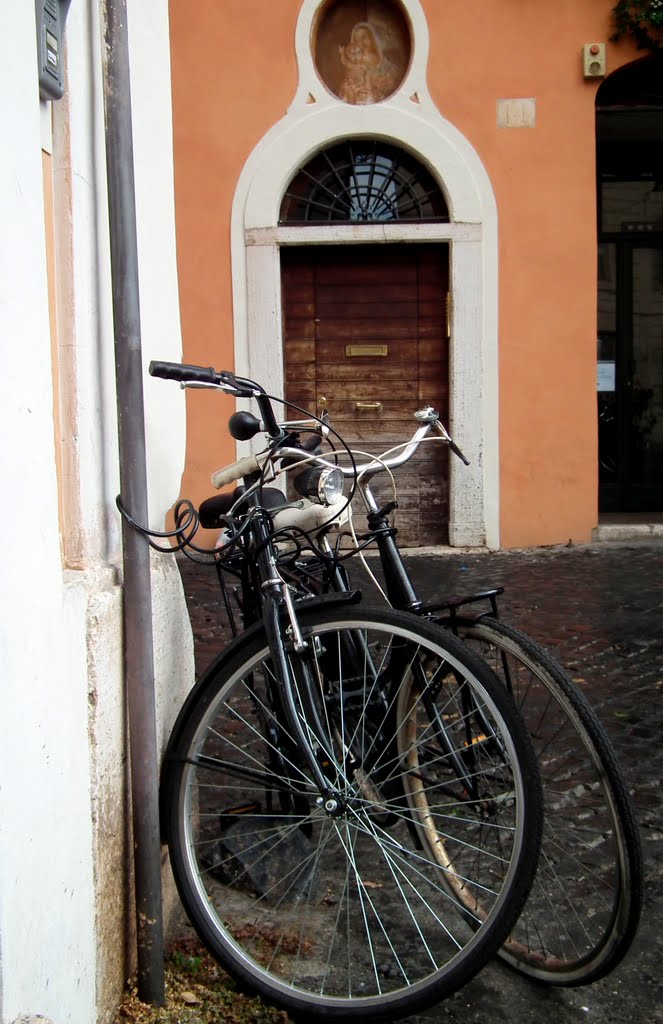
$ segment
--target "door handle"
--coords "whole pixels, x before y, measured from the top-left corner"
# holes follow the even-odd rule
[[[358,401],[355,405],[356,410],[361,411],[381,411],[382,407],[382,402],[364,402]]]

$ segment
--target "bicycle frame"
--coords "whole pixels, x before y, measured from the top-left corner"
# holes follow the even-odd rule
[[[417,451],[422,442],[430,438],[431,431],[436,431],[439,442],[447,444],[451,451],[468,466],[469,462],[441,423],[435,410],[427,406],[413,415],[420,424],[412,438],[401,446],[401,453],[394,456],[373,458],[370,462],[350,468],[342,467],[343,476],[356,478],[356,489],[365,507],[370,538],[376,542],[385,578],[386,595],[392,607],[405,611],[429,614],[447,609],[449,613],[449,621],[452,625],[459,620],[459,609],[484,600],[489,601],[493,617],[498,618],[497,597],[503,592],[503,588],[496,588],[483,592],[424,606],[415,591],[395,539],[395,531],[389,521],[389,515],[398,507],[395,501],[380,507],[370,488],[371,479],[382,471],[396,469],[408,462]],[[337,554],[332,547],[326,530],[320,529],[318,543],[328,557],[326,587],[340,591],[348,587],[347,579],[343,576]],[[297,449],[285,448],[280,450],[280,455],[297,456]],[[472,621],[488,612],[484,612],[472,617]]]
[[[244,497],[250,512],[242,545],[242,556],[257,567],[256,580],[259,598],[253,593],[251,614],[257,617],[258,606],[269,647],[276,687],[275,704],[283,715],[285,725],[301,751],[328,813],[335,813],[343,804],[340,794],[325,775],[321,765],[331,756],[332,738],[328,737],[318,711],[314,682],[311,678],[307,658],[309,643],[302,634],[292,596],[278,569],[277,556],[268,513],[260,504],[262,474],[257,459],[249,456],[231,468],[229,479],[244,478],[246,489]],[[253,398],[257,403],[262,419],[262,424],[270,440],[269,453],[275,451],[287,435],[285,429],[277,422],[269,396],[257,382],[236,376],[228,371],[218,372],[210,368],[154,361],[148,367],[151,375],[179,381],[185,387],[213,388],[244,398]],[[321,750],[314,750],[303,722],[311,724]],[[217,474],[221,487],[223,474]]]
[[[263,422],[248,414],[235,421],[231,433],[239,439],[248,439],[264,427],[271,442],[262,456],[248,456],[214,474],[213,481],[217,487],[243,478],[244,490],[235,504],[244,503],[248,513],[238,561],[243,585],[243,607],[250,620],[261,619],[268,642],[275,682],[274,703],[297,747],[301,749],[327,814],[334,815],[344,813],[344,799],[322,770],[326,762],[333,763],[334,741],[319,712],[320,688],[312,677],[309,641],[302,635],[292,594],[278,567],[278,547],[272,532],[272,519],[260,500],[267,469],[274,472],[273,461],[280,460],[282,467],[314,462],[333,470],[337,468],[302,444],[291,448],[286,441],[300,436],[289,424],[277,424],[268,395],[255,382],[211,369],[153,362],[150,367],[151,374],[179,380],[186,386],[213,387],[256,400]],[[421,604],[416,598],[387,521],[386,510],[378,510],[368,486],[370,478],[386,466],[379,458],[361,467],[361,493],[369,510],[369,520],[389,574],[391,603],[402,610],[421,611]],[[420,663],[414,657],[411,664],[435,735],[471,799],[476,797],[471,763],[475,753],[471,746],[462,754],[455,749],[442,719],[434,712],[434,683],[428,680]],[[430,407],[415,414],[421,425],[402,453],[390,462],[401,465],[411,457],[433,426],[456,454],[467,462]],[[337,565],[332,589],[341,594],[347,591],[347,582]],[[231,608],[225,590],[222,570],[223,556],[219,556],[217,567],[227,610]],[[363,646],[361,636],[354,638],[350,630],[347,647]],[[464,715],[477,714],[477,710],[467,705]],[[328,514],[327,525],[333,523],[337,513]],[[388,707],[395,699],[393,689],[388,698]],[[381,673],[373,665],[376,681]],[[293,509],[285,499],[283,509]],[[323,423],[317,433],[325,433]],[[309,734],[314,734],[315,750]]]
[[[390,504],[379,509],[367,482],[360,481],[358,487],[367,507],[367,520],[370,532],[376,543],[385,580],[386,595],[391,607],[431,617],[436,622],[449,628],[455,635],[463,626],[470,626],[481,618],[490,615],[495,619],[499,619],[498,598],[504,591],[503,586],[444,601],[424,603],[418,598],[395,538],[395,532],[389,521]],[[334,567],[329,577],[329,584],[336,590],[348,585],[339,574],[339,563],[334,561],[334,552],[326,536],[320,542],[327,552]],[[501,658],[505,681],[508,691],[513,694],[511,670],[507,657],[502,651]],[[487,601],[491,608],[470,613],[467,607]]]

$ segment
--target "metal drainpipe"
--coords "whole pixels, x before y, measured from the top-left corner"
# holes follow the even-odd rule
[[[148,522],[141,342],[130,79],[126,0],[99,0],[103,37],[103,81],[108,187],[121,492],[124,505],[138,523]],[[158,755],[156,731],[149,545],[145,537],[123,522],[124,616],[124,662],[127,693],[137,937],[138,997],[144,1002],[163,1006],[165,999],[161,865],[158,804]]]

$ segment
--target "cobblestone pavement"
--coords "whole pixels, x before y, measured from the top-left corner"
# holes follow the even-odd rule
[[[408,554],[408,564],[419,596],[429,601],[438,596],[463,595],[494,586],[506,587],[499,604],[503,619],[533,636],[562,662],[589,699],[609,733],[633,793],[642,832],[646,887],[645,903],[640,931],[626,960],[609,977],[590,986],[573,989],[549,989],[536,985],[498,964],[487,966],[473,982],[426,1014],[408,1018],[409,1023],[462,1022],[533,1024],[550,1020],[565,1024],[580,1021],[614,1024],[663,1023],[663,785],[663,540],[485,553],[427,551]],[[226,641],[220,621],[215,571],[183,562],[181,567],[193,628],[198,672],[203,669]]]

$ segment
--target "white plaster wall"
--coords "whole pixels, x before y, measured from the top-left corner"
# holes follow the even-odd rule
[[[126,974],[125,939],[133,912],[127,901],[128,864],[119,520],[114,502],[119,480],[98,3],[79,0],[70,7],[66,37],[68,86],[65,98],[54,105],[53,158],[56,218],[59,402],[62,425],[64,535],[59,537],[51,346],[48,316],[40,123],[48,125],[51,105],[38,102],[33,4],[12,4],[0,47],[8,78],[0,102],[5,141],[0,170],[0,328],[3,343],[0,401],[3,491],[12,537],[4,554],[0,628],[0,1022],[8,1024],[21,1013],[42,1013],[58,1024],[104,1024],[112,1020]],[[175,257],[167,0],[132,0],[129,13],[131,48],[141,303],[145,364],[153,357],[179,359],[181,351]],[[171,555],[155,558],[152,577],[159,737],[164,743],[176,712],[193,679],[192,641],[179,575]],[[145,375],[150,525],[162,529],[164,513],[178,495],[184,455],[184,401],[179,390]]]
[[[67,22],[67,91],[63,100],[53,105],[58,258],[62,271],[58,283],[60,358],[69,421],[63,424],[70,464],[68,526],[77,538],[68,564],[118,558],[120,525],[114,502],[119,488],[114,352],[100,32],[98,4],[91,1],[72,4]],[[184,398],[177,385],[150,378],[146,370],[151,358],[181,359],[181,340],[175,246],[172,128],[167,0],[129,2],[129,30],[136,200],[150,523],[157,530],[179,490],[185,447]]]
[[[33,1011],[49,1015],[58,1023],[88,1021],[94,997],[94,939],[90,909],[92,898],[91,829],[89,798],[84,592],[77,590],[64,597],[58,530],[49,328],[47,302],[39,107],[36,74],[34,4],[12,4],[0,43],[1,62],[8,75],[0,103],[5,144],[0,169],[0,335],[3,339],[0,390],[1,473],[8,529],[21,530],[4,547],[2,609],[0,620],[0,677],[3,697],[0,725],[0,1014],[3,1024],[22,1012]]]
[[[168,0],[128,0],[134,134],[134,152],[140,283],[141,329],[145,371],[145,408],[150,522],[156,529],[163,528],[163,516],[179,494],[186,447],[184,393],[177,384],[148,377],[147,367],[151,359],[179,361],[182,354],[175,244],[174,190],[168,7]]]

